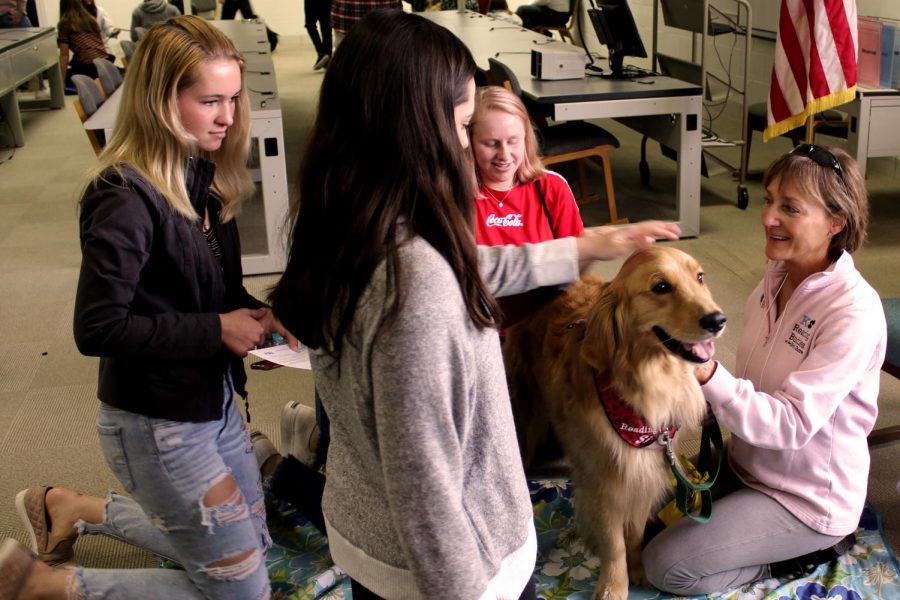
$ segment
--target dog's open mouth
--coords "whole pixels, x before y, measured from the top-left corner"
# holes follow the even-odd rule
[[[712,357],[714,350],[714,345],[712,340],[708,340],[693,343],[683,342],[674,338],[659,326],[654,326],[653,331],[666,348],[671,352],[690,362],[701,363],[705,363]]]

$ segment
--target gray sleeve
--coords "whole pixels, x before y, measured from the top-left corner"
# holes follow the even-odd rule
[[[410,569],[420,590],[452,590],[456,598],[477,598],[487,587],[492,574],[487,573],[462,498],[464,472],[463,437],[470,411],[474,359],[470,339],[473,327],[462,304],[458,286],[449,269],[435,254],[416,254],[416,264],[408,267],[405,300],[395,321],[380,334],[372,353],[373,398],[377,440],[390,513]]]
[[[558,285],[572,282],[579,278],[579,267],[577,254],[576,239],[571,236],[546,242],[517,246],[478,246],[479,267],[483,278],[494,295],[500,297],[524,292],[538,287]]]
[[[131,25],[130,32],[130,37],[133,42],[137,42],[137,33],[136,28],[141,26],[142,22],[140,9],[136,8],[132,13]]]

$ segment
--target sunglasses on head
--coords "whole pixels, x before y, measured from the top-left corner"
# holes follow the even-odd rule
[[[837,159],[830,151],[823,147],[812,144],[805,143],[799,145],[792,150],[790,154],[793,155],[804,156],[810,159],[820,166],[831,169],[835,172],[842,183],[846,185],[843,170],[840,163]]]

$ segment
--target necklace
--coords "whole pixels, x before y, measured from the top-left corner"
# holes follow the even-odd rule
[[[754,342],[749,352],[741,374],[741,378],[745,378],[747,373],[749,363],[756,349],[764,328],[760,327],[757,332]],[[772,307],[777,305],[779,296],[788,278],[786,273],[772,298],[772,301],[767,304],[764,314],[764,318],[768,320],[768,313],[771,311]],[[756,386],[756,390],[761,387],[763,374],[771,356],[775,344],[773,343],[770,347],[762,368],[759,375],[759,381]],[[776,318],[776,327],[774,333],[766,335],[766,344],[770,337],[774,337],[778,335],[782,324],[782,320]]]
[[[514,185],[510,189],[506,191],[502,198],[497,198],[486,184],[482,188],[489,196],[497,202],[499,208],[503,208],[503,202],[505,201],[516,186]]]

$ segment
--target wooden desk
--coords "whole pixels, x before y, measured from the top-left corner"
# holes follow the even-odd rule
[[[64,106],[64,86],[59,67],[59,53],[57,45],[55,28],[22,28],[0,29],[0,110],[9,129],[13,145],[17,147],[24,146],[24,134],[22,126],[19,102],[16,96],[18,87],[40,74],[45,73],[50,84],[51,95],[49,100],[27,100],[21,102],[23,108],[51,108],[58,109]]]
[[[532,49],[570,46],[501,20],[471,12],[441,11],[421,14],[426,18],[449,29],[466,44],[480,69],[489,70],[488,58],[495,58],[507,65],[516,73],[524,98],[548,107],[554,120],[559,121],[606,118],[612,118],[677,150],[679,158],[675,193],[677,218],[683,237],[693,237],[699,234],[701,142],[700,120],[702,105],[701,86],[662,76],[642,78],[638,80],[613,80],[594,77],[571,80],[545,81],[534,79],[530,73],[530,54]]]
[[[246,61],[245,82],[251,109],[251,140],[250,171],[258,191],[247,203],[238,219],[243,244],[242,267],[245,275],[281,272],[286,264],[286,236],[285,225],[289,208],[282,116],[274,70],[264,25],[248,21],[226,20],[211,22],[230,37]],[[108,140],[114,128],[122,89],[121,86],[84,124],[85,129],[105,131]],[[266,242],[260,247],[246,243],[250,240],[262,239]],[[249,236],[248,232],[258,228],[261,235]]]

